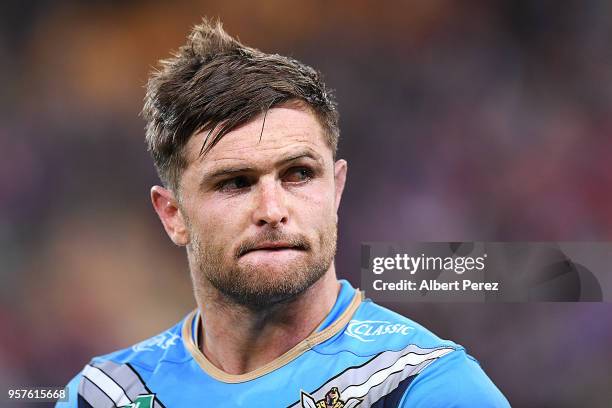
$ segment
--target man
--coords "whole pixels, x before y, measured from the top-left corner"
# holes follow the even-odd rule
[[[347,162],[335,159],[339,132],[336,106],[317,72],[295,60],[250,49],[227,35],[219,25],[205,21],[194,28],[185,46],[172,58],[165,61],[149,81],[143,114],[147,122],[147,143],[164,186],[155,186],[150,190],[153,205],[171,241],[186,248],[198,308],[170,330],[127,349],[94,359],[69,383],[70,402],[57,406],[84,407],[341,407],[508,407],[507,400],[460,345],[441,339],[414,322],[367,300],[346,281],[338,281],[333,263],[336,247],[337,213],[346,179]]]

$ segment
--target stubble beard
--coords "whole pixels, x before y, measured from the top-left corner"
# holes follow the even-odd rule
[[[229,263],[224,260],[226,248],[210,243],[204,243],[197,234],[193,234],[189,248],[193,258],[191,268],[196,293],[205,291],[207,286],[211,286],[227,301],[255,311],[264,310],[276,305],[288,302],[296,298],[322,278],[329,269],[336,253],[337,227],[335,223],[331,224],[319,234],[319,246],[315,247],[302,235],[287,237],[273,230],[261,236],[257,241],[287,241],[303,248],[304,254],[298,259],[287,263],[280,274],[272,276],[270,272],[261,267],[248,263],[239,265],[238,260],[248,248],[257,244],[254,240],[240,246]]]

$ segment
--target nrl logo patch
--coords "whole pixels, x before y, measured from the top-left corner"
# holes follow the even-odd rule
[[[362,401],[356,398],[350,398],[346,401],[342,401],[340,393],[337,387],[332,387],[322,400],[317,401],[309,394],[303,391],[301,393],[301,408],[352,408],[358,406]]]
[[[141,395],[136,398],[133,403],[119,407],[120,408],[153,408],[154,396],[154,394],[149,394],[147,395]]]
[[[167,331],[156,336],[152,338],[132,346],[133,351],[137,352],[146,351],[153,351],[155,347],[157,347],[165,350],[174,345],[179,338],[177,334]]]

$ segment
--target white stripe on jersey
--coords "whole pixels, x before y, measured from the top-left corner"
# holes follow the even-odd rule
[[[363,384],[350,386],[345,389],[341,394],[342,396],[347,398],[354,397],[360,398],[367,394],[371,388],[383,382],[391,375],[396,372],[402,371],[406,365],[415,366],[429,360],[437,359],[455,350],[452,348],[441,348],[426,354],[418,354],[410,352],[400,358],[392,365],[386,368],[376,372]]]
[[[82,374],[96,385],[113,400],[116,406],[120,407],[131,404],[131,400],[127,396],[122,388],[114,382],[114,380],[108,376],[100,369],[86,364]]]

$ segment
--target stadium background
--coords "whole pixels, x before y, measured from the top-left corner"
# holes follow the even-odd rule
[[[1,102],[0,119],[0,385],[63,385],[94,355],[124,347],[167,328],[194,307],[184,253],[170,244],[149,203],[148,190],[157,180],[143,142],[143,123],[139,116],[147,74],[153,64],[181,44],[189,28],[203,15],[220,17],[229,33],[264,51],[291,55],[320,69],[339,100],[341,115],[340,155],[349,161],[348,185],[341,209],[337,271],[359,286],[359,250],[361,241],[494,240],[612,240],[612,173],[608,159],[612,156],[612,3],[604,1],[508,1],[288,2],[275,0],[262,2],[3,1],[0,17]],[[612,304],[535,304],[425,304],[387,305],[422,323],[441,336],[465,345],[516,407],[609,407],[612,400]]]

